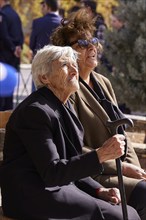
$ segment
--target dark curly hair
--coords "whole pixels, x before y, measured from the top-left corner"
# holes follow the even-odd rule
[[[95,25],[95,19],[93,18],[88,14],[86,9],[81,9],[76,12],[72,12],[67,18],[62,20],[61,23],[61,25],[52,33],[51,38],[51,42],[53,45],[60,46],[66,46],[70,44],[70,38],[75,36],[80,37],[85,37],[88,30],[92,35],[93,35],[96,28]]]

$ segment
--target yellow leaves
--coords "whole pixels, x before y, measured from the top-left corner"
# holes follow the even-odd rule
[[[118,4],[118,0],[98,0],[98,9],[97,7],[98,12],[102,14],[105,19],[105,21],[107,25],[108,27],[110,22],[110,17],[112,6],[117,6]]]
[[[28,41],[28,36],[30,36],[32,23],[32,20],[43,15],[41,13],[41,8],[40,4],[41,0],[35,0],[37,1],[31,0],[11,0],[11,4],[16,11],[20,16],[22,22],[24,35],[25,35],[25,43],[27,47],[23,47],[27,49],[28,51],[28,45],[29,39]],[[104,17],[107,24],[108,26],[109,20],[110,15],[111,11],[111,7],[116,5],[118,4],[118,0],[94,0],[98,2],[98,4],[97,11],[101,13]],[[58,0],[59,2],[60,8],[65,10],[65,16],[66,16],[71,7],[75,5],[76,4],[74,0]]]

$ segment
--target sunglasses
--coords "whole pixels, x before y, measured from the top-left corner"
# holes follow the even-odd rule
[[[74,41],[69,44],[69,46],[71,46],[77,43],[80,48],[86,48],[90,45],[88,44],[92,44],[96,46],[97,46],[99,42],[99,39],[95,37],[91,38],[93,39],[87,40],[81,39]]]

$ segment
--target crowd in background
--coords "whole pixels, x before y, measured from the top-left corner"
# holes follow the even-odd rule
[[[13,66],[18,72],[20,71],[21,53],[23,49],[24,37],[23,29],[23,25],[18,14],[11,5],[9,0],[0,0],[0,33],[1,31],[0,40],[0,62],[8,64]],[[37,50],[50,43],[50,37],[53,31],[60,25],[61,21],[64,16],[64,10],[59,7],[58,0],[54,0],[52,1],[48,0],[40,1],[40,9],[42,16],[32,21],[32,25],[31,32],[29,38],[29,45],[31,57],[31,62]],[[102,14],[97,12],[97,1],[89,0],[75,0],[75,4],[68,12],[68,14],[72,13],[84,7],[87,9],[89,14],[96,19],[96,26],[95,37],[97,37],[102,45],[106,45],[104,38],[104,33],[107,28],[104,18]],[[13,94],[8,95],[10,96],[4,97],[0,97],[0,110],[4,111],[5,110],[13,109]],[[112,67],[105,56],[103,51],[101,54],[98,54],[101,64],[106,66],[111,73]],[[120,28],[117,26],[121,24],[121,23],[114,12],[116,8],[112,11],[111,20],[111,24],[113,28]],[[120,106],[124,112],[125,111],[130,114],[130,110],[127,111],[125,105]],[[32,91],[36,90],[35,89],[34,83],[32,81]],[[97,67],[95,71],[98,71]]]
[[[8,64],[14,67],[18,72],[20,71],[21,53],[23,49],[24,37],[23,29],[23,25],[19,16],[15,9],[11,5],[10,0],[0,0],[0,58],[0,62]],[[29,47],[30,47],[30,52],[32,55],[32,60],[37,50],[50,43],[50,36],[53,31],[56,27],[60,25],[61,20],[64,15],[63,11],[59,7],[58,1],[56,0],[53,1],[47,0],[40,2],[40,9],[42,13],[42,17],[33,20],[32,25],[32,31],[31,31]],[[102,16],[96,13],[97,6],[95,2],[89,1],[85,1],[75,0],[77,5],[72,8],[69,13],[72,11],[76,11],[80,8],[85,6],[89,8],[89,13],[91,13],[91,16],[98,16],[97,25],[98,30],[96,34],[99,39],[103,42],[103,31],[105,27],[104,20]],[[2,111],[6,110],[13,109],[13,94],[11,94],[6,97],[0,97],[0,110]],[[33,82],[32,83],[32,91],[36,90],[35,89]]]

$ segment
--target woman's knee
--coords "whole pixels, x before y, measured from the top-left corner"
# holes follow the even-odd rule
[[[110,205],[113,207],[111,207],[107,210],[105,211],[104,215],[105,219],[109,220],[113,219],[111,220],[122,220],[124,219],[123,216],[122,206],[120,205]],[[131,206],[127,206],[127,208],[128,220],[140,220],[140,218],[136,210],[132,207]]]
[[[133,207],[129,206],[127,206],[127,208],[128,220],[140,220],[140,218],[137,212]]]
[[[144,181],[142,181],[138,183],[135,187],[130,197],[130,199],[128,203],[128,204],[136,209],[139,215],[142,220],[144,219],[145,220],[146,218],[146,195],[145,197],[146,193],[146,182]]]
[[[146,207],[146,183],[145,181],[142,181],[138,183],[135,187],[132,193],[131,194],[128,204],[133,207],[137,209],[139,208],[140,210],[142,207]]]

